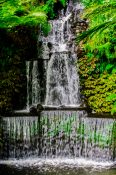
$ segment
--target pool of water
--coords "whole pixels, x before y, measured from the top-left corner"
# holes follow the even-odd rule
[[[111,162],[98,162],[82,159],[68,159],[60,158],[58,159],[30,159],[22,160],[24,159],[16,160],[5,160],[0,162],[0,175],[90,175],[116,175],[116,164]]]

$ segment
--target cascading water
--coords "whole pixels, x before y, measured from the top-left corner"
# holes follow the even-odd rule
[[[70,2],[65,13],[63,9],[59,15],[58,19],[56,19],[49,21],[51,25],[52,29],[52,30],[47,37],[43,36],[39,36],[38,43],[41,43],[42,54],[41,57],[39,52],[38,55],[40,61],[44,60],[43,61],[43,68],[45,72],[44,75],[46,76],[39,77],[39,70],[41,66],[39,68],[38,66],[38,62],[37,60],[32,62],[31,61],[27,61],[27,78],[28,76],[27,83],[27,108],[32,105],[39,103],[46,105],[56,106],[63,105],[67,106],[76,105],[76,106],[80,104],[79,87],[79,77],[77,71],[76,62],[77,60],[76,47],[74,39],[75,39],[74,23],[75,23],[78,17],[78,13],[81,8],[82,7],[78,4],[74,4],[74,5]],[[40,84],[41,79],[45,79],[44,81],[44,85],[42,88]],[[44,89],[45,96],[41,97],[41,89]],[[30,83],[29,79],[31,79]]]
[[[116,143],[115,141],[116,123],[115,119],[91,118],[84,116],[79,112],[75,111],[69,112],[71,111],[43,111],[40,117],[9,117],[3,118],[2,127],[2,134],[4,142],[3,143],[3,149],[1,153],[1,158],[25,158],[29,157],[53,158],[85,158],[91,160],[106,162],[107,161],[116,161]]]
[[[58,110],[54,111],[43,111],[39,117],[35,116],[9,117],[1,117],[0,128],[0,173],[5,174],[12,171],[13,175],[18,174],[20,170],[12,169],[13,165],[17,167],[19,165],[28,167],[27,169],[27,173],[25,173],[25,167],[21,172],[21,174],[36,174],[35,167],[37,167],[37,175],[41,174],[45,174],[46,171],[52,171],[49,175],[53,174],[57,175],[58,167],[62,172],[58,174],[84,175],[89,174],[85,168],[84,173],[80,171],[80,167],[90,167],[94,166],[103,167],[110,167],[116,164],[116,119],[94,118],[89,118],[84,111],[68,111],[67,109],[63,111]],[[79,78],[75,64],[77,59],[76,48],[74,42],[75,36],[73,23],[75,23],[78,17],[77,13],[82,7],[69,3],[66,12],[62,11],[58,19],[50,21],[52,29],[48,37],[41,36],[38,40],[41,44],[43,51],[42,55],[36,60],[26,62],[27,72],[27,109],[29,109],[31,105],[35,105],[39,103],[46,105],[56,106],[63,105],[68,106],[80,104],[79,89]],[[115,170],[111,172],[114,175]],[[69,167],[73,169],[69,170]]]

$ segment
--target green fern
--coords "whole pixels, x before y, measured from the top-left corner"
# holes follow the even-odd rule
[[[77,36],[77,40],[78,44],[79,44],[81,40],[81,45],[82,47],[85,52],[83,55],[83,59],[82,57],[79,61],[80,67],[80,72],[83,89],[83,94],[85,95],[87,102],[91,108],[95,110],[97,112],[111,112],[113,115],[116,111],[116,98],[115,100],[116,94],[116,81],[115,77],[116,69],[116,9],[116,2],[113,0],[108,1],[104,0],[99,1],[99,2],[95,0],[89,1],[91,0],[83,0],[85,7],[84,13],[82,15],[83,18],[87,19],[89,24],[88,29]]]
[[[58,2],[54,0],[47,0],[39,2],[38,0],[10,0],[8,1],[2,1],[0,4],[0,28],[5,29],[11,29],[17,26],[29,26],[33,27],[41,26],[46,32],[47,26],[49,30],[49,26],[47,21],[49,15],[49,18],[54,18],[56,12],[54,12],[54,4]],[[65,6],[66,2],[65,0],[60,0],[60,3],[63,5],[61,6]]]

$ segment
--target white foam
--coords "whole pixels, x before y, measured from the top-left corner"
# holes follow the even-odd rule
[[[80,104],[76,105],[72,104],[73,105],[69,104],[71,105],[58,105],[60,106],[56,105],[43,105],[43,107],[58,108],[79,108],[80,106]]]
[[[51,167],[51,166],[55,168],[56,167],[61,168],[65,167],[74,168],[80,168],[78,167],[87,168],[103,169],[102,168],[108,169],[112,167],[113,165],[113,168],[116,164],[116,162],[101,162],[103,161],[99,162],[91,160],[89,160],[82,158],[71,158],[73,159],[67,158],[29,158],[27,159],[18,159],[20,160],[13,159],[0,161],[0,164],[4,164],[16,166],[21,167],[41,167],[46,166]]]

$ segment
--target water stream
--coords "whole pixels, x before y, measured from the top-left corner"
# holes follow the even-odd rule
[[[79,77],[76,65],[77,60],[77,56],[75,40],[76,33],[74,26],[75,23],[78,19],[78,14],[82,7],[81,7],[79,3],[74,4],[70,1],[66,11],[62,10],[60,13],[58,18],[53,20],[49,21],[51,25],[52,29],[48,36],[46,37],[41,34],[38,39],[38,59],[34,61],[27,61],[26,65],[27,67],[27,110],[31,106],[40,103],[44,105],[56,106],[63,105],[80,105],[80,97],[79,93],[80,89],[79,81]],[[41,49],[42,55],[40,52]]]
[[[68,158],[85,158],[90,160],[101,161],[116,161],[115,134],[116,124],[114,119],[93,118],[89,118],[85,116],[83,116],[83,112],[77,111],[43,111],[40,117],[7,117],[3,118],[2,127],[3,134],[2,132],[4,142],[1,157],[8,159],[9,158],[27,158],[31,157],[38,158],[38,157],[45,158],[61,158],[59,157]]]

